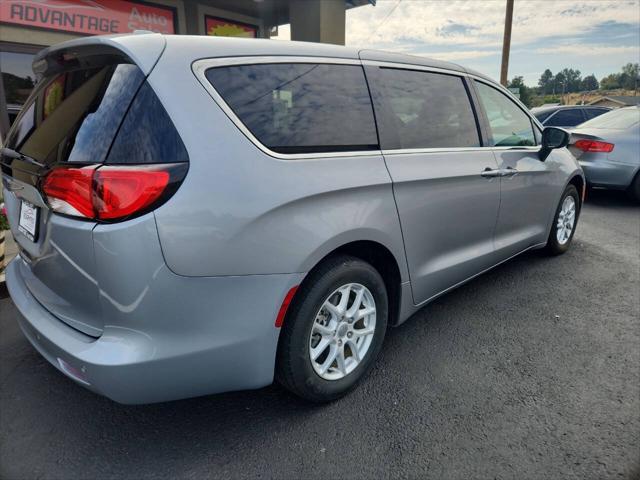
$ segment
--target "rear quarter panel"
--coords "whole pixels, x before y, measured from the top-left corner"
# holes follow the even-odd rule
[[[218,106],[193,73],[191,67],[194,55],[186,56],[178,42],[168,42],[167,48],[148,80],[164,104],[182,137],[190,157],[190,170],[183,184],[169,202],[156,210],[155,215],[164,257],[169,268],[179,275],[194,276],[243,275],[306,272],[328,253],[346,243],[358,240],[373,240],[385,246],[396,256],[403,281],[408,280],[401,233],[390,180],[381,152],[365,156],[284,160],[271,157],[252,144]],[[199,58],[207,57],[203,50]]]

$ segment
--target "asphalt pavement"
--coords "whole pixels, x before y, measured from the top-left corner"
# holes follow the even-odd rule
[[[328,406],[313,406],[295,398],[276,385],[262,389],[146,406],[123,406],[87,391],[62,375],[37,354],[18,330],[15,307],[8,298],[0,299],[0,479],[207,478],[284,478],[297,479],[372,478],[521,479],[556,478],[572,479],[640,478],[640,208],[616,192],[595,192],[583,211],[571,251],[553,259],[533,252],[518,257],[427,306],[405,324],[390,331],[376,367],[355,392]]]

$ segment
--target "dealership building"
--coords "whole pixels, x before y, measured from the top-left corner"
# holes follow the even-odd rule
[[[279,26],[290,24],[292,40],[345,44],[345,14],[347,9],[367,5],[375,5],[375,0],[144,0],[0,0],[0,68],[2,75],[0,86],[0,137],[7,131],[9,123],[32,89],[34,81],[31,65],[34,54],[43,48],[67,40],[89,35],[129,33],[138,30],[148,30],[169,34],[181,34],[270,38],[277,35]]]

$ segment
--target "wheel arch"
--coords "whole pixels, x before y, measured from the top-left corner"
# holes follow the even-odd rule
[[[584,201],[586,196],[586,182],[584,177],[580,173],[576,172],[571,177],[565,186],[565,189],[570,184],[574,185],[578,191],[581,201],[581,205]]]
[[[308,270],[303,283],[312,271],[329,259],[337,255],[349,255],[371,264],[381,275],[386,286],[389,302],[389,325],[398,325],[400,317],[402,302],[402,290],[401,285],[406,278],[407,273],[403,273],[402,266],[406,270],[406,262],[403,257],[400,261],[389,247],[378,241],[372,240],[352,240],[341,244],[326,252],[319,258],[315,259],[313,264]]]
[[[586,187],[587,183],[584,174],[581,169],[577,168],[565,177],[567,179],[562,188],[559,192],[555,203],[555,207],[549,212],[549,217],[547,225],[547,239],[551,233],[551,230],[553,226],[553,222],[556,212],[558,206],[564,192],[569,185],[574,185],[578,192],[580,202],[578,216],[579,216],[586,194]]]

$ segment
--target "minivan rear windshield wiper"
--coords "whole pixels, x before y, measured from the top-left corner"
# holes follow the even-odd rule
[[[5,157],[13,159],[18,159],[27,163],[37,166],[41,168],[46,167],[46,165],[36,160],[31,157],[25,155],[10,148],[4,147],[0,149],[0,162],[2,159],[2,157]]]

